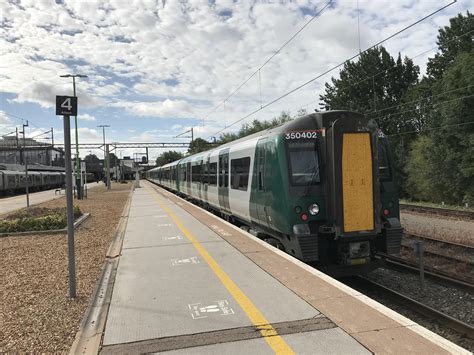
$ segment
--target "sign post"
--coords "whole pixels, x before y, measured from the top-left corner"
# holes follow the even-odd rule
[[[56,115],[64,115],[64,136],[65,158],[66,195],[67,207],[67,220],[68,242],[68,258],[69,280],[69,295],[72,299],[76,297],[76,280],[75,265],[74,230],[73,197],[73,188],[71,158],[71,148],[70,125],[70,115],[77,115],[77,97],[60,96],[56,96]]]

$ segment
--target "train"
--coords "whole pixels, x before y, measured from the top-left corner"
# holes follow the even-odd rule
[[[62,188],[65,184],[65,176],[64,172],[44,171],[28,171],[28,186],[30,192],[58,188]],[[4,196],[19,193],[25,192],[26,188],[26,175],[24,171],[0,170],[0,196]],[[95,181],[95,175],[87,172],[86,176],[87,182]]]
[[[403,230],[400,223],[399,197],[393,169],[388,140],[375,121],[355,112],[345,111],[327,111],[314,113],[297,118],[280,126],[262,131],[214,148],[147,171],[145,176],[148,180],[192,201],[234,223],[265,241],[289,254],[334,276],[342,276],[366,273],[382,265],[381,253],[399,254]]]

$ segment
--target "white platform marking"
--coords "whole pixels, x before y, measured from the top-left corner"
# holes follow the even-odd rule
[[[164,236],[163,239],[164,241],[173,240],[183,240],[183,237],[179,235],[175,236]]]
[[[156,227],[170,227],[173,225],[171,224],[157,224]]]
[[[219,300],[212,304],[208,304],[198,303],[188,305],[189,309],[193,312],[191,314],[193,319],[199,319],[206,318],[210,316],[220,315],[221,316],[230,315],[234,314],[233,309],[229,306],[229,302],[226,300]]]
[[[211,228],[217,232],[219,234],[223,236],[232,236],[232,234],[225,231],[223,229],[216,225],[211,225]]]
[[[172,258],[171,260],[171,264],[172,266],[176,266],[188,264],[199,264],[200,262],[199,258],[196,256],[191,256],[193,257],[178,259],[180,258]]]
[[[155,218],[168,218],[168,215],[154,215],[156,216],[152,216]]]

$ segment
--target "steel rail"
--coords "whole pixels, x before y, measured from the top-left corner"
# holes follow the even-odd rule
[[[470,250],[474,250],[474,246],[464,244],[442,239],[431,237],[410,232],[404,232],[404,236],[405,236],[409,238],[417,238],[425,240],[432,242],[442,243],[451,246],[463,248]]]
[[[465,264],[470,265],[474,265],[474,260],[472,260],[455,256],[453,256],[435,251],[424,248],[423,254],[426,256],[442,259],[444,259],[450,262]],[[413,252],[413,249],[411,245],[402,243],[401,247],[411,251]]]
[[[465,279],[461,279],[458,275],[448,272],[436,269],[425,265],[424,268],[424,273],[427,277],[447,286],[454,286],[460,289],[465,290],[469,292],[474,292],[474,284]],[[377,254],[385,260],[386,266],[392,269],[404,272],[409,272],[415,274],[419,273],[419,269],[416,263],[397,256],[390,255],[382,253]]]
[[[400,293],[390,289],[378,283],[360,276],[357,279],[359,280],[372,290],[375,289],[381,292],[389,298],[405,307],[428,318],[436,321],[445,326],[470,339],[474,339],[474,327],[460,320],[450,316],[426,305]]]
[[[459,210],[444,208],[415,205],[413,204],[400,203],[400,208],[403,210],[422,213],[427,214],[436,214],[444,216],[453,217],[460,217],[469,219],[474,221],[474,211],[463,210]]]

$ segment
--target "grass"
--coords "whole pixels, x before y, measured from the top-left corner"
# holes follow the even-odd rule
[[[9,233],[31,231],[40,231],[61,229],[67,226],[66,208],[54,208],[32,207],[30,208],[25,208],[7,215],[3,220],[0,220],[0,233]],[[74,219],[76,219],[82,215],[82,213],[78,206],[74,206]]]

